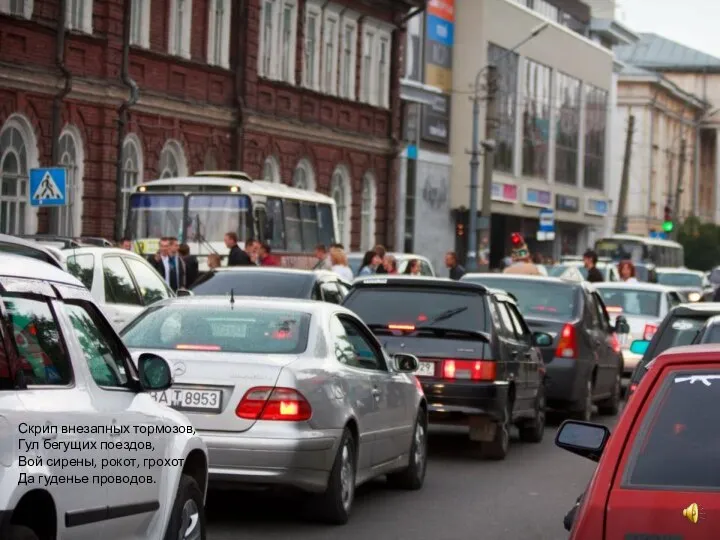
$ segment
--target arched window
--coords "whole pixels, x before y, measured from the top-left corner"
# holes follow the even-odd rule
[[[269,182],[278,183],[281,181],[280,174],[280,168],[278,160],[275,156],[268,156],[264,162],[263,173],[263,179]]]
[[[168,140],[165,145],[161,153],[158,169],[160,174],[159,175],[160,179],[182,177],[187,176],[187,163],[184,151],[182,146],[177,140]]]
[[[293,186],[297,188],[312,191],[316,190],[314,171],[310,162],[306,159],[301,159],[294,172],[293,179]]]
[[[351,233],[351,210],[352,198],[350,176],[346,168],[342,166],[338,166],[333,173],[330,188],[330,195],[335,200],[338,225],[339,242],[343,244],[346,250],[350,251]]]
[[[123,232],[127,223],[127,218],[129,203],[129,199],[134,187],[143,181],[143,156],[139,139],[135,134],[128,134],[125,139],[123,146],[122,157],[122,187],[123,197],[121,202],[123,211]]]
[[[34,233],[35,213],[30,211],[28,202],[29,178],[29,170],[38,165],[37,159],[37,142],[30,123],[26,118],[18,114],[14,114],[9,117],[0,131],[0,232],[8,234],[18,235]]]
[[[50,224],[51,232],[63,236],[73,237],[82,235],[82,208],[83,186],[84,153],[81,135],[75,126],[69,125],[63,129],[58,142],[59,146],[60,165],[67,170],[66,183],[66,202],[65,206],[53,208],[50,215]]]
[[[368,172],[363,178],[361,206],[361,251],[366,251],[371,249],[375,244],[376,197],[376,182],[374,176]]]

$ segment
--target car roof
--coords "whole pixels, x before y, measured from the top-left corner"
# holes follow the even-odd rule
[[[554,277],[538,275],[510,274],[486,272],[484,273],[467,273],[462,277],[462,281],[469,281],[470,278],[474,279],[493,278],[523,281],[535,281],[540,283],[555,284],[562,284],[572,286],[579,286],[584,283],[578,280],[565,279],[558,277]]]
[[[687,316],[710,313],[715,314],[720,314],[720,302],[699,302],[697,303],[687,303],[681,304],[673,308],[670,313],[679,316]]]
[[[116,247],[109,247],[89,245],[83,245],[85,246],[72,247],[62,250],[62,255],[66,258],[76,255],[89,254],[98,255],[113,254],[126,256],[134,258],[138,258],[147,261],[146,258],[132,251]]]
[[[304,311],[311,314],[332,313],[339,311],[351,313],[350,311],[336,304],[314,300],[287,298],[244,296],[234,296],[235,302],[234,306],[238,308],[250,308],[254,310],[271,309],[283,309]],[[221,296],[191,296],[168,298],[154,305],[170,305],[184,307],[198,306],[205,307],[221,307],[230,305],[230,295]]]
[[[362,288],[369,288],[381,286],[393,286],[427,288],[476,292],[480,294],[487,294],[490,289],[480,284],[467,281],[459,281],[440,277],[387,274],[375,275],[357,277],[353,283],[353,289]]]
[[[322,269],[314,270],[301,269],[284,267],[275,267],[250,265],[248,266],[242,266],[220,267],[213,269],[212,272],[221,273],[247,273],[251,272],[273,274],[282,274],[304,276],[308,278],[312,278],[323,277],[328,278],[332,277],[340,281],[346,282],[339,275],[331,271]]]
[[[33,240],[29,240],[15,236],[0,233],[0,242],[17,245],[33,249],[46,254],[57,260],[57,256],[55,252],[38,242]]]
[[[690,345],[675,347],[668,349],[656,357],[652,363],[652,367],[656,369],[661,369],[669,364],[689,364],[697,362],[704,362],[711,361],[720,365],[720,344],[698,344],[694,345]]]
[[[598,283],[593,283],[594,287],[600,289],[606,288],[619,289],[631,289],[648,291],[667,292],[675,290],[673,287],[653,283],[639,282],[633,282],[629,283],[625,282],[602,282]]]
[[[50,264],[31,258],[13,254],[0,253],[0,276],[16,278],[20,278],[49,281],[84,288],[84,285],[76,278],[70,274]]]
[[[720,314],[712,316],[706,321],[705,326],[706,327],[714,326],[720,324]]]
[[[687,268],[667,267],[656,267],[655,269],[656,273],[662,273],[673,274],[671,273],[680,274],[694,274],[702,277],[706,273],[696,270],[692,270]]]
[[[386,255],[390,255],[398,259],[412,259],[414,258],[429,262],[429,259],[425,256],[413,253],[395,252],[386,252]],[[364,252],[352,252],[348,254],[348,258],[360,258],[364,257]]]

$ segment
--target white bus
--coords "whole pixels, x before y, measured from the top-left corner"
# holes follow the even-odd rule
[[[148,256],[157,253],[160,237],[176,237],[182,243],[188,244],[192,254],[198,256],[201,271],[207,270],[207,255],[217,253],[224,259],[229,251],[224,244],[225,233],[232,231],[237,232],[241,248],[250,238],[268,243],[283,267],[310,268],[315,264],[314,249],[317,244],[331,245],[338,238],[335,202],[332,198],[315,192],[295,188],[282,184],[253,180],[243,172],[203,171],[189,177],[160,179],[138,184],[131,195],[127,218],[126,235],[133,240],[134,250],[142,255]]]
[[[598,257],[605,257],[617,261],[628,259],[636,263],[652,263],[659,267],[684,267],[684,249],[682,245],[674,241],[650,238],[626,234],[616,234],[596,240],[595,249]]]

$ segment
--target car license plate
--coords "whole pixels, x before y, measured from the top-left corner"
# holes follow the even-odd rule
[[[423,376],[429,376],[431,377],[435,375],[435,364],[432,362],[420,362],[418,370],[416,371],[416,375]]]
[[[222,391],[218,390],[205,390],[181,388],[171,388],[166,390],[158,392],[151,392],[151,396],[159,403],[169,406],[177,410],[184,411],[204,411],[219,412],[221,408]]]

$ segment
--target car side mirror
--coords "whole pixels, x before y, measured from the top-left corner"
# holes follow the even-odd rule
[[[146,390],[151,390],[155,391],[164,390],[171,387],[173,381],[170,367],[167,361],[163,358],[157,355],[150,353],[142,353],[138,359],[138,368],[141,386]]]
[[[631,353],[639,355],[644,355],[649,347],[650,341],[644,340],[634,340],[631,344],[630,349],[629,349]]]
[[[629,324],[627,320],[624,316],[620,315],[616,318],[615,327],[615,332],[619,334],[630,334],[630,328]]]
[[[556,446],[575,454],[597,462],[599,461],[606,444],[610,436],[610,431],[604,425],[578,421],[566,420],[560,427],[556,436],[555,442]]]
[[[534,346],[541,347],[548,347],[552,345],[554,340],[550,334],[542,332],[534,332],[532,335],[532,341]]]
[[[187,289],[181,288],[176,291],[176,295],[177,297],[181,297],[194,296],[193,292]]]
[[[413,373],[419,369],[419,361],[417,357],[411,354],[405,353],[396,353],[392,355],[395,368],[398,372],[405,373]]]

